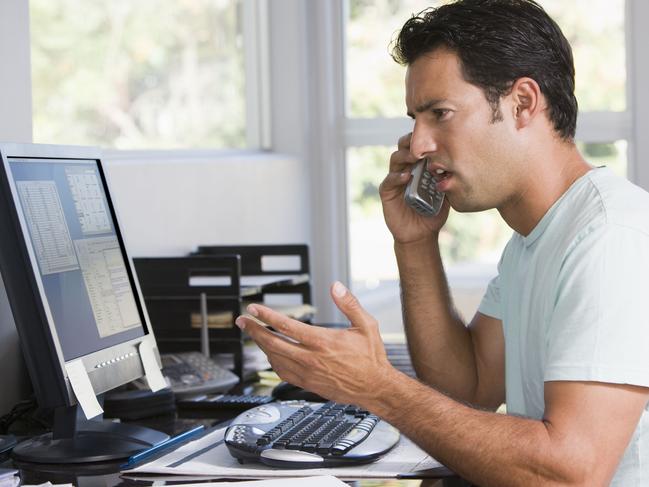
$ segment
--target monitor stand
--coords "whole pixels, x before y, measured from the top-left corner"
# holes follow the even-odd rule
[[[20,443],[13,449],[12,456],[15,460],[22,462],[47,464],[100,462],[125,459],[134,454],[168,439],[168,435],[146,427],[107,421],[95,421],[77,417],[77,405],[69,407],[63,407],[55,409],[53,432],[35,437]]]

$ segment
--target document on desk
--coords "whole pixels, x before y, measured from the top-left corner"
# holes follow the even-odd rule
[[[432,475],[431,469],[442,468],[441,464],[428,455],[403,435],[397,446],[376,462],[358,466],[312,469],[280,469],[261,464],[247,463],[242,465],[230,455],[223,441],[225,427],[213,431],[198,439],[188,443],[173,451],[152,461],[134,468],[122,471],[122,473],[130,477],[139,477],[139,474],[156,474],[164,476],[176,475],[209,478],[263,478],[331,475],[350,480],[372,478],[392,478],[409,477],[424,478]]]
[[[348,487],[348,485],[333,476],[329,475],[327,476],[305,477],[288,478],[265,480],[247,481],[237,482],[235,487],[303,487],[307,481],[310,487]],[[174,484],[174,487],[233,487],[232,482],[202,482],[200,483]]]

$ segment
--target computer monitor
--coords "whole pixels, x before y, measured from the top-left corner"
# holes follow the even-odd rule
[[[95,148],[25,144],[0,144],[0,265],[25,360],[39,406],[55,409],[54,434],[37,438],[16,448],[13,455],[20,460],[47,463],[101,461],[122,458],[166,439],[167,435],[147,429],[98,421],[78,421],[77,400],[68,372],[71,363],[81,361],[95,394],[100,394],[143,376],[145,371],[140,354],[142,341],[153,349],[159,366],[159,358],[132,261],[126,250],[112,202],[99,151]]]

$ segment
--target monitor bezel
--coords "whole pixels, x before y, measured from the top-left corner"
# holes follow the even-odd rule
[[[12,279],[21,269],[4,261],[10,277],[4,279],[14,315],[25,359],[39,403],[43,407],[73,406],[77,403],[67,376],[66,363],[82,360],[96,394],[100,394],[144,375],[144,368],[140,359],[139,348],[141,342],[148,340],[160,365],[154,336],[133,262],[121,232],[119,214],[112,201],[110,182],[106,175],[100,150],[92,147],[31,144],[0,143],[0,152],[2,163],[1,185],[8,190],[1,205],[7,205],[14,222],[8,222],[13,228],[13,237],[19,248],[20,259],[31,290],[31,296],[25,296],[26,288],[25,284],[13,286]],[[53,161],[94,161],[98,169],[121,252],[126,264],[127,271],[142,324],[143,335],[66,361],[62,349],[41,277],[32,241],[22,209],[10,164],[12,159],[31,159]],[[53,366],[56,384],[42,377],[45,362]],[[20,320],[34,320],[33,314],[28,319],[23,316],[35,311],[40,323],[25,323]],[[3,253],[9,252],[5,247],[11,243],[6,241],[3,245]],[[45,361],[42,356],[34,357],[35,353],[48,355]],[[24,308],[30,304],[34,307],[31,311]],[[15,303],[20,309],[14,310]]]

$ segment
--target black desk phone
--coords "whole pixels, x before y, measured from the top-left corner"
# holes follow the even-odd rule
[[[185,352],[173,354],[161,354],[162,374],[169,380],[172,390],[176,396],[183,396],[227,391],[239,382],[239,377],[232,372],[218,365],[213,361],[199,352]]]

